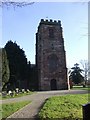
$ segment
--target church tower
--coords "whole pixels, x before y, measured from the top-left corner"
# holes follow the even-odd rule
[[[57,90],[68,89],[67,80],[67,76],[66,59],[66,53],[64,47],[64,39],[62,33],[61,21],[54,21],[50,20],[50,21],[42,19],[41,20],[39,24],[38,29],[38,30],[36,34],[36,63],[38,74],[39,91],[40,90]]]

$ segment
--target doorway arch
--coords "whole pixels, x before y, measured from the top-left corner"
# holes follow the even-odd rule
[[[50,82],[51,88],[51,90],[57,90],[57,83],[56,79],[51,79],[51,84]]]

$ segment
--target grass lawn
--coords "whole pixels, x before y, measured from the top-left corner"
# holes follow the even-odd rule
[[[16,93],[15,95],[11,97],[10,95],[5,96],[1,97],[0,95],[0,100],[2,97],[2,100],[5,99],[15,98],[24,96],[34,94],[32,93],[36,93],[34,92],[29,91],[31,92],[26,93],[28,92],[24,93],[20,93],[17,95]]]
[[[1,101],[2,97],[0,94],[0,99]]]
[[[79,118],[77,119],[80,120],[78,119],[82,118],[82,105],[87,103],[88,101],[88,94],[80,94],[78,95],[72,95],[58,96],[52,97],[48,99],[39,113],[39,116],[41,119],[46,118],[46,119],[51,118],[49,119],[56,118],[61,118],[61,120],[71,120]]]
[[[6,104],[2,104],[2,118],[6,118],[21,108],[30,103],[30,101],[23,101],[21,102],[17,102]]]

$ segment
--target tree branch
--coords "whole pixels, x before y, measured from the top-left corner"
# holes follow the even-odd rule
[[[13,2],[12,0],[0,0],[0,7],[5,7],[3,6],[11,7],[9,6],[18,7],[22,7],[30,5],[31,5],[35,2],[19,2],[21,1],[17,2]]]

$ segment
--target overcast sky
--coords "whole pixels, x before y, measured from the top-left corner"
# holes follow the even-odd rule
[[[72,67],[75,63],[80,61],[81,59],[85,60],[88,59],[88,16],[88,3],[83,4],[80,2],[81,3],[61,2],[46,2],[40,3],[42,2],[38,2],[36,3],[35,3],[30,6],[19,8],[14,9],[13,7],[8,8],[4,7],[2,10],[2,38],[1,45],[0,47],[4,47],[4,46],[8,40],[16,41],[17,44],[24,50],[27,57],[31,62],[31,63],[35,63],[35,47],[36,37],[35,35],[37,31],[37,28],[41,19],[44,19],[61,20],[61,22],[63,29],[63,34],[65,46],[66,54],[67,67]]]

